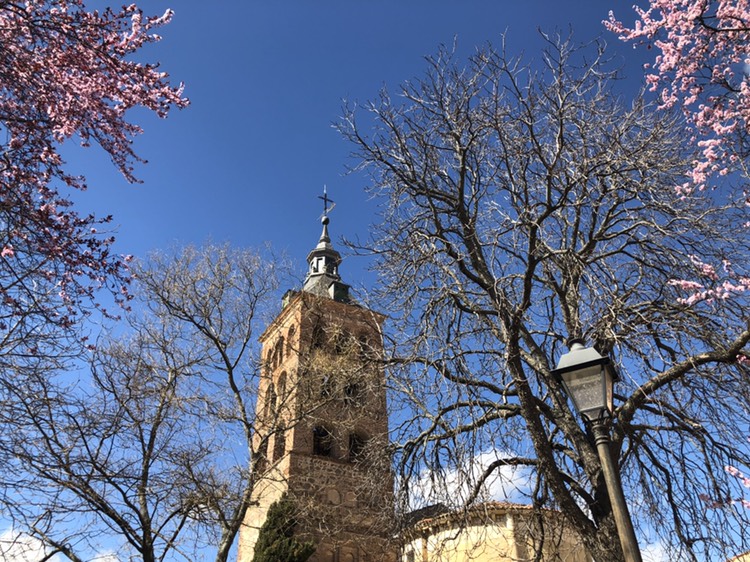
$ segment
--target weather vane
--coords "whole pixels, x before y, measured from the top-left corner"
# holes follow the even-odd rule
[[[324,205],[323,209],[323,213],[320,218],[326,218],[329,213],[333,210],[335,206],[335,202],[327,197],[327,188],[324,184],[323,192],[323,196],[318,196],[319,199],[323,200]],[[329,207],[329,203],[331,204]]]

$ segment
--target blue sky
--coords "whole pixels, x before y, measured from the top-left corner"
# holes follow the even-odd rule
[[[320,196],[324,183],[337,206],[332,216],[331,232],[334,237],[366,237],[368,226],[375,220],[376,206],[365,194],[366,177],[344,175],[350,148],[330,126],[340,113],[342,99],[363,102],[374,97],[383,84],[395,90],[402,81],[423,74],[425,56],[456,39],[463,54],[488,41],[498,44],[504,31],[509,52],[537,56],[541,42],[536,29],[572,31],[581,42],[602,35],[622,61],[628,80],[622,83],[626,94],[632,94],[642,82],[641,65],[647,53],[633,49],[605,31],[601,23],[611,8],[626,21],[633,22],[632,0],[597,1],[529,0],[522,2],[478,0],[360,0],[196,1],[169,2],[153,0],[140,3],[148,13],[161,13],[169,6],[176,12],[173,22],[161,31],[164,40],[148,48],[145,59],[159,62],[175,81],[184,81],[191,106],[162,120],[139,114],[133,115],[147,130],[136,142],[136,151],[150,162],[136,170],[143,183],[129,186],[97,150],[70,150],[69,163],[74,171],[88,175],[90,190],[81,197],[79,210],[115,217],[118,252],[143,256],[149,251],[181,243],[222,242],[255,247],[267,242],[297,260],[304,275],[304,259],[319,235]],[[362,282],[364,262],[350,258],[341,269],[346,281],[356,285]]]

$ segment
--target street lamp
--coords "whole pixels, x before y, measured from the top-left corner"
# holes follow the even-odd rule
[[[570,341],[570,351],[562,356],[552,374],[561,382],[576,408],[592,428],[623,552],[627,562],[641,562],[641,556],[617,470],[611,454],[608,424],[613,410],[613,383],[619,378],[608,357],[601,356],[594,348],[585,348],[581,339]]]
[[[569,354],[565,354],[560,358],[557,368],[553,370],[553,374],[562,382],[568,395],[581,415],[590,422],[608,419],[613,409],[613,382],[619,379],[613,368],[608,357],[603,357],[594,348],[585,348],[580,340],[572,340]]]

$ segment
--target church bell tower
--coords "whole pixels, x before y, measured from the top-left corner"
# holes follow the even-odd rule
[[[283,308],[261,336],[263,364],[256,413],[256,447],[261,457],[253,499],[240,534],[238,562],[251,562],[260,527],[265,520],[269,506],[284,495],[293,501],[297,509],[295,536],[301,541],[312,541],[316,549],[309,562],[396,562],[396,552],[391,531],[393,518],[393,481],[388,450],[388,428],[384,373],[381,361],[383,346],[381,326],[385,317],[356,303],[339,275],[340,255],[332,246],[328,230],[328,200],[325,194],[321,238],[307,257],[308,273],[301,290],[287,292],[283,299]]]

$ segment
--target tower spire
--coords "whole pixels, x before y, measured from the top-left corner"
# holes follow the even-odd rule
[[[322,232],[317,245],[308,255],[307,259],[308,265],[308,274],[301,290],[342,302],[350,302],[349,291],[349,286],[343,283],[337,270],[342,260],[340,254],[333,248],[328,230],[330,220],[328,215],[334,208],[333,200],[328,199],[326,185],[323,189],[323,196],[317,196],[323,200],[323,213],[321,217],[321,222],[323,226]]]

